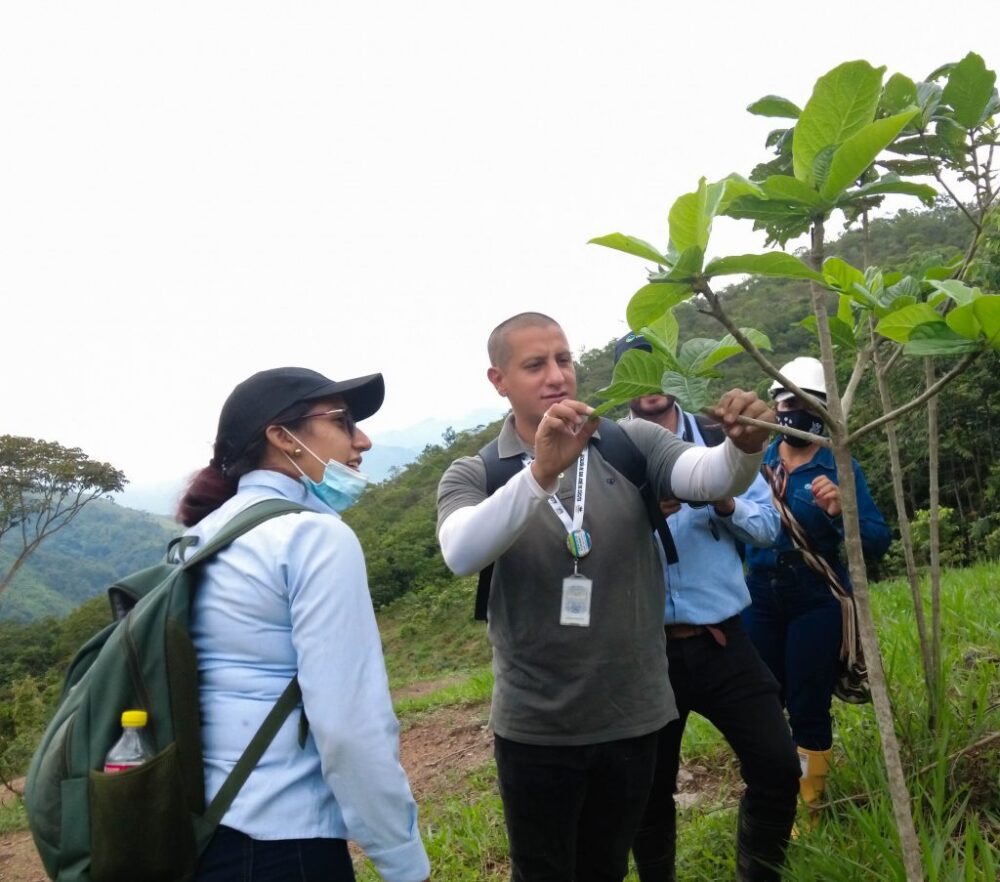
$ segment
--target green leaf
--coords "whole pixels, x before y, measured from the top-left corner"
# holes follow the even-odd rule
[[[919,176],[929,176],[933,175],[936,167],[932,161],[927,159],[911,160],[888,160],[884,159],[878,161],[878,165],[895,174],[912,177]]]
[[[879,101],[884,67],[874,69],[866,60],[843,63],[818,79],[810,98],[796,123],[793,147],[794,176],[810,184],[814,182],[813,169],[816,158],[823,149],[831,145],[839,145],[872,122]]]
[[[670,263],[666,256],[657,251],[653,246],[643,240],[622,233],[614,233],[590,239],[588,244],[596,244],[646,259],[661,265],[669,265]]]
[[[856,347],[856,342],[855,333],[852,325],[835,316],[828,317],[828,323],[833,343],[853,351]]]
[[[823,188],[827,179],[833,159],[837,149],[837,145],[828,145],[817,154],[813,164],[813,186],[819,191]]]
[[[746,107],[749,113],[761,116],[796,119],[800,116],[801,110],[791,101],[782,97],[773,95],[767,95]]]
[[[1000,348],[1000,296],[991,295],[978,298],[972,304],[976,317],[985,336],[990,346],[994,349]]]
[[[913,109],[893,116],[877,120],[865,126],[841,143],[834,154],[828,176],[820,191],[820,195],[827,200],[834,200],[846,189],[852,186],[877,157],[897,136],[906,124],[913,118],[917,111]]]
[[[925,128],[928,124],[940,105],[942,97],[942,88],[938,84],[930,82],[921,82],[916,84],[917,100],[916,102],[921,111],[921,129]]]
[[[942,321],[935,323],[928,323],[915,327],[908,341],[904,347],[904,352],[908,355],[916,357],[945,356],[953,356],[977,351],[981,348],[978,343],[958,335]]]
[[[717,341],[705,338],[692,338],[682,343],[677,357],[682,370],[686,374],[696,374],[701,366],[703,361],[718,345]]]
[[[881,107],[891,114],[900,112],[917,103],[917,91],[913,80],[900,73],[892,75],[886,83],[882,92]]]
[[[730,333],[718,342],[699,365],[699,370],[708,370],[729,359],[744,352],[743,348]],[[752,328],[740,328],[741,332],[760,350],[770,351],[772,347],[770,340],[764,333]]]
[[[921,283],[912,277],[908,276],[899,281],[886,287],[882,300],[885,306],[900,297],[907,297],[911,298],[915,301],[919,298],[921,291]]]
[[[892,312],[881,319],[876,327],[876,331],[883,336],[898,342],[906,342],[915,328],[926,323],[938,323],[944,326],[944,319],[931,307],[925,303],[917,303]]]
[[[854,312],[852,308],[852,297],[847,294],[840,294],[838,298],[838,303],[837,318],[851,328],[853,335],[854,319]]]
[[[641,350],[631,349],[626,351],[615,366],[611,384],[597,391],[603,398],[610,399],[616,404],[626,402],[640,396],[660,394],[661,380],[664,362],[654,354]]]
[[[669,212],[670,241],[680,253],[693,246],[697,246],[704,252],[707,246],[713,221],[726,188],[724,181],[708,185],[704,177],[700,179],[698,188],[695,192],[682,195],[674,203]]]
[[[667,371],[661,377],[661,393],[674,397],[684,410],[695,413],[714,402],[710,390],[710,384],[707,379],[700,377],[686,376],[677,372]]]
[[[962,254],[956,254],[954,258],[946,264],[929,268],[924,273],[924,278],[929,281],[934,280],[944,280],[949,279],[955,275],[955,271],[960,267],[963,262],[964,258]]]
[[[957,304],[961,306],[970,303],[974,300],[982,296],[982,291],[978,288],[973,288],[957,280],[947,280],[943,281],[931,280],[930,284],[936,290],[943,292]]]
[[[653,282],[642,287],[633,296],[626,307],[626,316],[630,329],[637,332],[644,326],[653,324],[658,318],[678,304],[690,298],[693,292],[691,283]]]
[[[746,274],[785,278],[807,279],[825,283],[824,277],[814,271],[798,258],[783,252],[777,251],[763,254],[746,254],[713,259],[704,269],[704,274],[709,277],[738,274]]]
[[[649,331],[651,336],[662,342],[671,355],[676,353],[679,331],[679,326],[676,318],[672,311],[667,311],[644,329]]]
[[[763,181],[760,188],[763,192],[765,197],[771,200],[793,202],[813,208],[821,205],[820,195],[815,189],[794,177],[786,175],[774,175]]]
[[[968,339],[978,340],[981,329],[979,322],[975,315],[974,303],[970,301],[949,311],[945,317],[946,324],[956,333]]]
[[[865,286],[865,278],[862,272],[845,261],[836,257],[832,257],[825,260],[823,264],[823,275],[827,284],[831,287],[846,294],[850,294],[855,284]]]
[[[720,182],[724,187],[716,209],[717,216],[725,214],[729,205],[733,200],[745,196],[763,197],[763,192],[758,184],[737,174],[731,174]]]
[[[877,180],[863,185],[854,190],[847,193],[846,200],[855,200],[860,197],[885,194],[897,194],[917,196],[926,206],[932,206],[937,196],[937,192],[932,186],[901,180],[896,174],[887,174]]]
[[[982,58],[971,51],[949,72],[948,80],[943,92],[942,100],[953,108],[955,120],[967,129],[975,128],[982,120],[991,97],[996,79],[996,72],[987,69]]]

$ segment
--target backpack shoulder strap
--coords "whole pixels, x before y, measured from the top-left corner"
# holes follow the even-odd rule
[[[599,428],[601,435],[600,439],[592,438],[592,442],[598,449],[605,460],[637,487],[642,498],[650,525],[657,535],[663,548],[668,565],[678,562],[678,553],[665,518],[659,508],[659,501],[647,479],[645,457],[625,431],[617,422],[602,417]]]
[[[266,521],[285,514],[310,510],[304,506],[284,499],[275,498],[263,500],[252,505],[232,518],[207,544],[190,558],[182,563],[183,568],[188,569],[217,553],[236,539]]]
[[[297,677],[293,677],[249,743],[206,810],[203,818],[213,831],[218,826],[233,800],[259,762],[264,753],[287,718],[301,700],[301,690]]]
[[[520,456],[501,458],[498,451],[498,442],[495,438],[478,452],[485,466],[487,497],[503,486],[524,467]],[[489,596],[494,564],[490,564],[479,572],[474,612],[474,619],[478,621],[486,621]]]
[[[694,414],[694,419],[697,424],[702,437],[707,447],[712,447],[721,445],[725,440],[726,436],[725,432],[720,423],[709,417],[703,414]],[[685,412],[685,420],[688,416]]]

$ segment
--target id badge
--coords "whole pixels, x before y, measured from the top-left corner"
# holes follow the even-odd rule
[[[563,583],[560,624],[566,626],[590,627],[590,617],[592,582],[588,577],[577,574],[564,578]]]

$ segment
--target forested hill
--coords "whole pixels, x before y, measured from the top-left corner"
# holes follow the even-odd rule
[[[71,523],[45,540],[23,566],[6,592],[0,596],[0,620],[28,621],[46,616],[63,616],[104,589],[116,578],[154,563],[162,557],[169,539],[179,534],[181,528],[168,519],[127,508],[101,499],[87,504]],[[5,571],[14,557],[10,549],[19,538],[15,529],[0,542],[0,570]]]

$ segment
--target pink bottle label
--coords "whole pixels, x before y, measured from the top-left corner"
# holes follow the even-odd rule
[[[143,764],[140,762],[135,762],[131,763],[106,763],[104,767],[104,773],[111,773],[125,771],[136,767]]]

